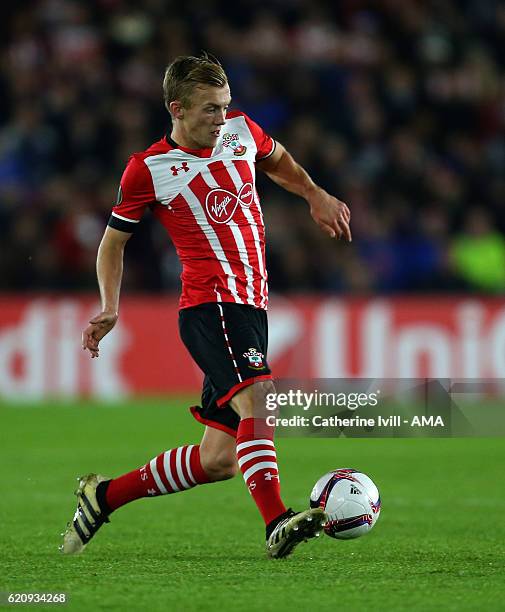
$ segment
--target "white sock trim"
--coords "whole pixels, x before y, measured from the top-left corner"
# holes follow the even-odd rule
[[[276,462],[260,462],[247,469],[244,473],[244,479],[247,485],[248,481],[257,471],[268,468],[274,468],[277,472],[278,467]]]
[[[237,453],[246,448],[257,445],[267,446],[271,446],[273,447],[275,446],[273,441],[268,439],[255,439],[255,440],[244,442],[237,445],[236,449]]]
[[[254,451],[243,456],[238,460],[239,467],[240,467],[247,462],[257,457],[268,456],[272,457],[276,459],[276,453],[274,449],[264,450]]]
[[[157,469],[156,464],[157,456],[150,461],[150,466],[151,472],[153,476],[157,486],[161,494],[167,494],[168,492],[162,482]]]

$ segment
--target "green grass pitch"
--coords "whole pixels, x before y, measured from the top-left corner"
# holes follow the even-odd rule
[[[504,439],[277,439],[283,497],[290,506],[304,509],[313,483],[326,471],[339,467],[355,467],[370,474],[381,490],[383,509],[374,532],[356,541],[340,542],[324,537],[299,546],[291,558],[278,561],[265,559],[263,523],[241,479],[204,486],[179,494],[139,501],[119,510],[80,557],[64,557],[59,554],[60,533],[74,512],[76,476],[91,470],[114,476],[139,466],[163,450],[199,440],[203,428],[182,408],[188,405],[182,398],[131,402],[105,407],[95,403],[0,406],[0,450],[1,482],[0,509],[0,591],[35,592],[66,592],[69,596],[68,610],[207,610],[211,611],[386,610],[503,610],[505,606]]]

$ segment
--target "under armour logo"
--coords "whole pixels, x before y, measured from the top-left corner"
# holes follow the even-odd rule
[[[179,171],[183,169],[186,173],[187,172],[189,171],[189,167],[187,162],[184,161],[180,167],[172,166],[171,169],[173,176],[177,176]]]
[[[158,493],[157,492],[155,489],[149,488],[148,491],[147,490],[149,496],[154,496]]]
[[[277,474],[271,474],[270,472],[266,472],[264,475],[264,479],[267,481],[271,481],[271,480],[275,479],[279,480],[279,475]]]

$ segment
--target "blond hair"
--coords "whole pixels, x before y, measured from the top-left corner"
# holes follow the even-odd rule
[[[190,100],[192,92],[195,86],[199,84],[217,87],[224,87],[228,82],[225,72],[219,61],[214,57],[205,52],[201,56],[197,57],[193,56],[179,56],[166,68],[163,83],[163,91],[165,106],[170,113],[169,105],[172,101],[179,100],[187,109],[190,105]]]

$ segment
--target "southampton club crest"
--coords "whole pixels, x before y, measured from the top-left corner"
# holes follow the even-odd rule
[[[248,367],[255,370],[263,369],[265,366],[263,362],[264,356],[261,352],[257,351],[257,349],[253,348],[249,348],[247,352],[243,353],[243,357],[248,359],[249,362]]]
[[[239,142],[239,137],[237,133],[233,134],[225,133],[223,136],[223,147],[229,147],[232,149],[235,156],[242,156],[247,151],[247,147],[243,145]]]

